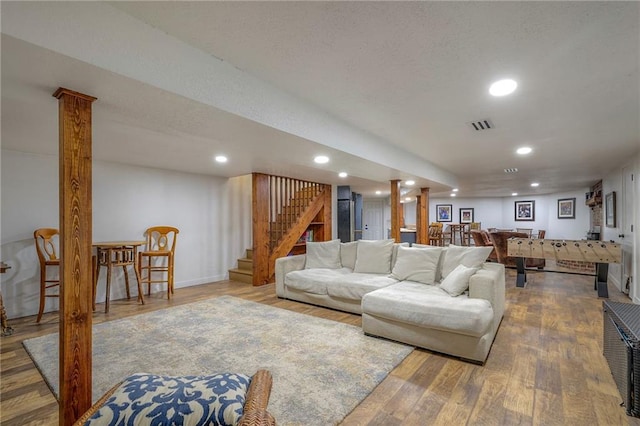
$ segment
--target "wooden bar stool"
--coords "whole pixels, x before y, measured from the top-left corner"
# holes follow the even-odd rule
[[[167,284],[167,297],[169,300],[174,292],[174,258],[178,229],[170,226],[155,226],[147,229],[145,233],[147,239],[145,249],[138,253],[138,262],[139,274],[142,278],[142,283],[146,283],[148,287],[148,295],[151,295],[151,284]],[[159,258],[159,262],[154,262],[154,258]],[[154,280],[154,273],[156,276]]]
[[[36,248],[40,269],[40,286],[39,309],[36,321],[38,324],[42,317],[45,305],[45,298],[59,298],[59,293],[51,293],[47,291],[60,285],[60,278],[47,278],[47,270],[53,267],[58,267],[59,272],[60,259],[57,257],[55,239],[59,238],[59,231],[54,228],[41,228],[34,231],[34,236]]]

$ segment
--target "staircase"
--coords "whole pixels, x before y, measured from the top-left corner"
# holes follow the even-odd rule
[[[245,258],[238,258],[238,267],[234,269],[229,269],[229,280],[237,281],[252,284],[253,282],[253,249],[246,249]]]
[[[273,282],[275,275],[275,262],[277,258],[288,256],[299,243],[300,237],[312,226],[315,241],[326,241],[331,235],[331,185],[278,176],[272,176],[259,173],[252,173],[252,188],[253,252],[253,286],[262,285]]]

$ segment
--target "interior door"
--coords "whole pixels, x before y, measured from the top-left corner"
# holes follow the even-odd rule
[[[384,239],[383,218],[384,200],[365,200],[363,203],[363,229],[362,238],[370,240],[373,239]]]
[[[620,223],[620,230],[619,239],[622,249],[621,275],[620,282],[622,291],[626,293],[630,293],[634,287],[632,282],[633,254],[634,228],[633,230],[634,218],[635,195],[633,167],[630,165],[622,168],[622,175],[623,179],[622,186],[622,193]],[[635,295],[630,294],[631,298]]]

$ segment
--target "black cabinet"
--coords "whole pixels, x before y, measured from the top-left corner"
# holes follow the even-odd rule
[[[348,242],[361,239],[362,235],[362,208],[363,202],[361,194],[353,193],[349,186],[338,186],[337,195],[338,193],[337,208],[337,234],[339,239],[343,242]]]
[[[627,415],[640,417],[640,347],[639,343],[640,329],[640,305],[607,301],[603,301],[603,339],[604,355],[610,368],[613,377],[623,399],[623,405],[625,406]]]

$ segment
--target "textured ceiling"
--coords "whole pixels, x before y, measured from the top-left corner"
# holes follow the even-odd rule
[[[110,4],[133,18],[208,54],[339,120],[397,148],[398,153],[426,160],[456,176],[461,196],[505,196],[514,191],[524,194],[549,193],[582,188],[592,184],[640,150],[639,100],[640,4],[633,2],[115,2]],[[105,134],[118,133],[121,139],[165,140],[167,152],[181,155],[181,169],[196,161],[174,142],[176,133],[199,158],[209,151],[197,147],[239,148],[246,157],[240,164],[227,164],[223,173],[210,170],[203,164],[194,170],[229,176],[249,169],[310,176],[336,181],[330,171],[303,164],[304,154],[328,146],[335,163],[332,172],[345,168],[353,177],[347,182],[366,191],[388,186],[388,179],[413,177],[398,167],[367,158],[367,148],[341,141],[302,140],[287,133],[150,88],[143,77],[128,81],[118,76],[105,77],[99,67],[82,73],[113,85],[124,85],[131,96],[167,105],[164,110],[156,105],[147,115],[116,94],[107,107],[113,115],[104,125]],[[486,92],[491,82],[504,76],[516,79],[520,86],[512,96],[493,98]],[[495,128],[481,132],[473,131],[468,122],[488,118]],[[136,152],[145,153],[144,143],[129,156],[129,162],[152,161]],[[515,156],[516,147],[530,145],[534,153],[525,158]],[[418,178],[419,184],[432,186],[436,192],[447,190],[445,185]],[[5,113],[5,84],[15,84],[4,77],[5,49],[3,44],[3,120]],[[519,173],[507,176],[502,169],[517,166]],[[531,181],[541,182],[537,190],[529,186]],[[157,167],[164,167],[158,151]]]

